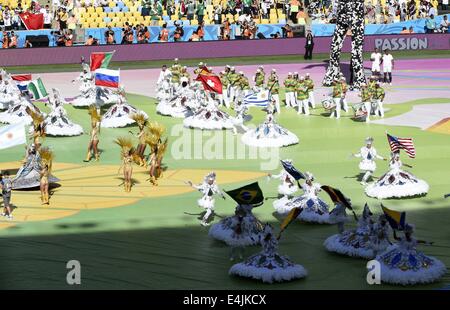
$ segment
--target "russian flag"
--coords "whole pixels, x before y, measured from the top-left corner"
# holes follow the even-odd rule
[[[95,85],[98,86],[106,87],[117,88],[119,87],[120,77],[120,70],[101,69],[97,69],[95,72]]]
[[[17,86],[21,92],[26,91],[29,83],[30,83],[32,79],[32,75],[30,74],[18,74],[16,75],[12,75],[11,78],[15,81],[16,81]]]

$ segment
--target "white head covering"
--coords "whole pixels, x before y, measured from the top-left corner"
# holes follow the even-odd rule
[[[372,144],[374,140],[373,137],[367,137],[365,140],[366,144]]]

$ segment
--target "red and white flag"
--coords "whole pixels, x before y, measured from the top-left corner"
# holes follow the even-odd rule
[[[393,136],[387,134],[388,142],[392,152],[399,152],[399,150],[404,149],[407,154],[410,158],[415,158],[416,153],[412,138],[401,138]]]
[[[31,81],[32,79],[32,75],[30,74],[18,74],[14,75],[11,75],[11,78],[15,81],[21,82],[26,81]]]
[[[210,72],[207,68],[203,68],[201,72],[198,75],[196,79],[197,81],[201,81],[203,85],[205,90],[215,92],[219,94],[222,94],[222,83],[219,77],[216,75]]]
[[[29,12],[24,12],[26,13],[21,13],[19,14],[20,18],[25,26],[27,30],[36,30],[43,29],[44,25],[44,17],[43,13],[33,14]]]

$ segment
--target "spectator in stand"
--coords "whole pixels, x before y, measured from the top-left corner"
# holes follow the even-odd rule
[[[199,37],[199,41],[203,41],[204,39],[204,34],[205,36],[204,29],[204,24],[203,22],[198,26],[197,30],[196,30]]]
[[[414,0],[410,0],[408,3],[407,8],[409,20],[413,20],[416,19],[417,10],[416,8],[416,4]]]
[[[227,17],[221,27],[222,29],[222,36],[221,36],[223,40],[230,40],[231,38],[231,24],[228,18]]]
[[[290,13],[289,17],[291,21],[295,24],[297,24],[298,20],[297,19],[297,15],[299,11],[299,8],[300,4],[298,0],[291,0],[290,3]]]
[[[7,31],[3,31],[2,46],[3,49],[5,49],[9,48],[10,39],[9,34]]]
[[[283,32],[285,37],[288,38],[292,38],[294,37],[292,27],[288,24],[286,24],[283,28]]]
[[[442,0],[442,2],[441,6],[442,10],[446,11],[448,10],[449,0]]]
[[[414,34],[415,33],[414,30],[413,26],[410,26],[409,29],[409,34]]]
[[[71,14],[67,21],[67,28],[73,31],[76,29],[78,22],[77,18],[76,18],[75,14]]]
[[[402,34],[410,34],[408,29],[405,27],[403,27],[401,32],[399,33]]]
[[[176,42],[181,41],[184,35],[184,30],[182,24],[175,22],[174,25],[176,27],[174,33],[174,42]]]
[[[204,19],[205,11],[206,8],[204,3],[203,0],[199,0],[197,5],[196,12],[197,16],[198,24],[202,24]]]
[[[251,16],[252,12],[252,8],[251,10],[253,2],[252,0],[243,0],[242,4],[243,6],[243,13],[246,14],[250,14]]]
[[[44,21],[44,29],[51,29],[52,27],[52,23],[53,15],[48,5],[46,5],[44,11],[43,9]]]
[[[160,18],[157,12],[157,10],[155,6],[153,4],[150,11],[151,21],[150,25],[153,26],[158,26]]]
[[[447,33],[449,29],[449,24],[447,15],[444,15],[442,20],[440,24],[439,31],[443,33]]]
[[[12,13],[12,29],[15,30],[20,30],[21,21],[20,19],[19,12],[18,10],[14,10]]]
[[[70,29],[68,29],[67,32],[66,31],[64,38],[65,36],[65,46],[68,47],[73,46],[73,31]]]
[[[14,32],[15,31],[11,31],[9,43],[9,48],[17,48],[17,37]]]
[[[58,11],[57,18],[59,22],[59,28],[61,31],[67,29],[67,23],[68,17],[69,17],[67,12],[66,9],[61,7]]]
[[[88,39],[86,40],[85,45],[89,46],[96,45],[98,44],[94,44],[94,39],[92,35],[89,35]]]
[[[167,24],[165,22],[162,27],[162,29],[159,34],[159,36],[158,38],[160,42],[168,42],[169,36],[169,32],[167,28]]]
[[[141,3],[142,8],[141,11],[141,15],[145,17],[146,16],[150,16],[150,12],[152,5],[152,1],[150,0],[142,0]]]
[[[406,3],[404,2],[402,3],[401,3],[399,11],[400,19],[401,22],[406,21],[407,17],[407,10]]]
[[[195,5],[193,1],[191,0],[190,0],[187,5],[186,9],[187,19],[188,20],[190,21],[194,19],[195,9]]]
[[[114,32],[111,27],[112,26],[108,26],[108,28],[105,32],[105,38],[106,44],[116,44],[116,42],[114,36]]]
[[[197,31],[194,31],[190,38],[189,37],[189,41],[195,42],[193,41],[199,41],[200,39],[198,35]]]
[[[434,15],[432,15],[426,19],[425,23],[426,33],[435,33],[437,31],[437,27],[436,22],[434,18]]]
[[[221,5],[217,5],[214,9],[214,24],[219,25],[222,23],[222,7]]]
[[[11,13],[9,7],[10,6],[6,6],[2,14],[4,25],[4,30],[8,31],[12,30],[12,18]]]

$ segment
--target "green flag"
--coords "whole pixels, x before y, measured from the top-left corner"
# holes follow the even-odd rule
[[[251,205],[258,206],[262,204],[264,200],[264,197],[262,191],[259,186],[257,181],[256,182],[230,191],[225,191],[229,196],[239,204],[246,205]]]
[[[37,100],[48,96],[48,94],[44,85],[40,77],[36,80],[34,80],[28,84],[28,89],[33,95],[34,100]]]

